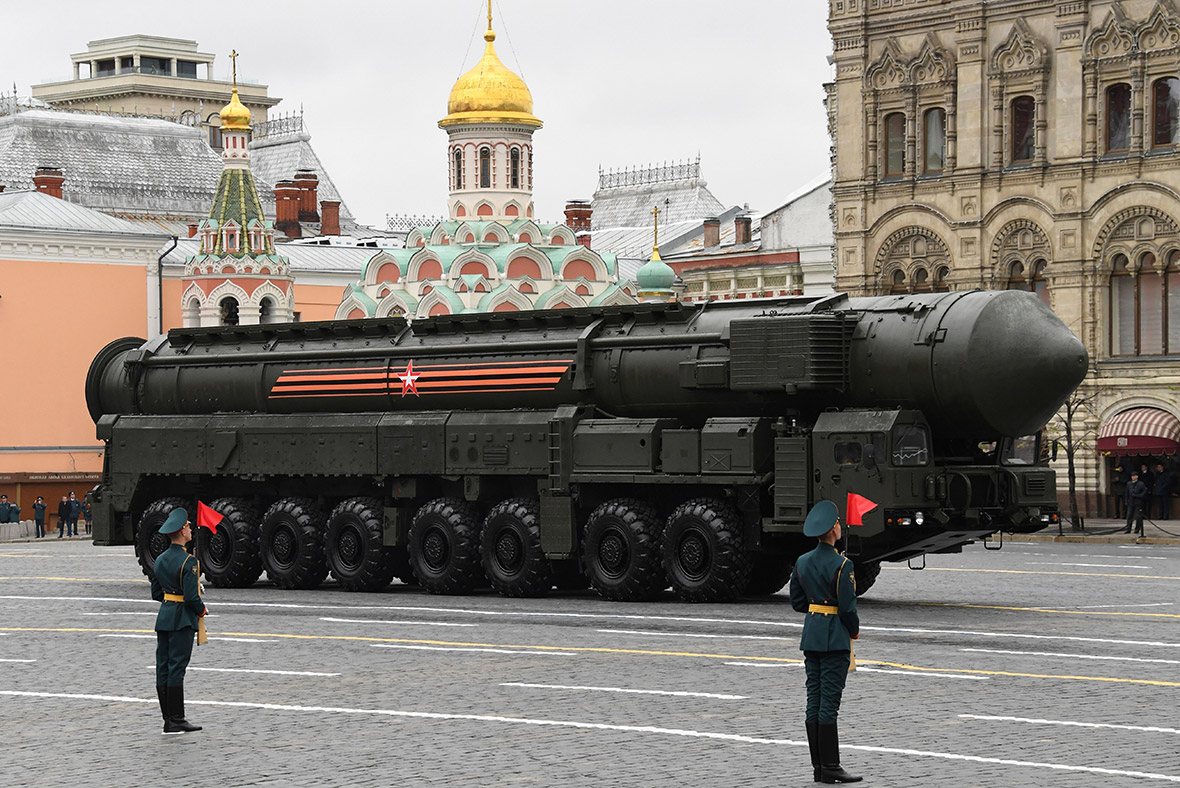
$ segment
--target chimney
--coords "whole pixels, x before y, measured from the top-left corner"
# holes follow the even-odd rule
[[[340,236],[339,214],[341,202],[325,200],[321,202],[321,227],[320,234],[326,236]]]
[[[719,246],[720,242],[720,221],[718,217],[709,217],[704,220],[704,239],[703,244],[705,248],[709,248]]]
[[[317,199],[318,177],[314,170],[306,169],[299,169],[294,176],[294,181],[300,189],[300,201],[298,217],[299,222],[319,222],[320,218],[317,212]]]
[[[301,228],[299,222],[301,199],[301,190],[299,184],[291,180],[277,182],[274,190],[276,202],[276,230],[291,238],[301,238]]]
[[[3,184],[0,184],[0,193],[2,193],[4,191],[5,187]]]
[[[750,242],[751,238],[751,218],[748,216],[739,216],[735,218],[735,244],[745,244]]]
[[[64,176],[59,168],[42,166],[37,168],[33,181],[36,190],[63,200],[63,190]]]
[[[584,200],[569,200],[565,207],[565,213],[566,225],[577,233],[581,231],[589,232],[591,228],[592,210],[591,202]]]
[[[191,222],[187,224],[188,230],[188,238],[192,238],[196,237],[198,230],[199,224],[196,222]]]
[[[583,232],[576,235],[576,242],[589,250],[591,247],[591,234],[588,232]]]

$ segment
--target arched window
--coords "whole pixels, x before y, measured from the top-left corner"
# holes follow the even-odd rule
[[[948,280],[950,272],[949,267],[941,266],[936,269],[934,278],[931,289],[935,292],[949,292],[949,285]]]
[[[905,165],[905,115],[901,113],[891,113],[884,118],[885,155],[885,177],[898,177],[904,175]]]
[[[227,253],[237,253],[240,251],[239,242],[239,230],[235,227],[230,226],[224,229],[224,251]]]
[[[913,288],[914,292],[930,292],[928,271],[924,268],[918,266],[913,273]]]
[[[479,152],[480,170],[480,188],[491,188],[491,153],[489,147],[482,147]]]
[[[1180,320],[1180,309],[1176,303],[1180,298],[1180,253],[1171,252],[1166,263],[1161,265],[1153,253],[1144,251],[1133,265],[1124,254],[1117,254],[1112,262],[1110,303],[1111,313],[1111,354],[1117,356],[1148,356],[1180,352],[1180,334],[1175,323]]]
[[[189,299],[183,311],[183,327],[200,327],[200,300],[195,296]]]
[[[1026,265],[1021,262],[1013,262],[1010,266],[1005,290],[1026,290],[1036,293],[1046,306],[1050,306],[1049,295],[1045,273],[1047,266],[1047,261],[1043,259],[1038,259]]]
[[[1156,81],[1153,86],[1153,147],[1173,146],[1180,142],[1180,79],[1173,77],[1166,77]]]
[[[1011,101],[1011,162],[1020,162],[1031,161],[1034,156],[1035,128],[1035,99],[1031,96],[1019,96]]]
[[[454,182],[454,189],[459,190],[463,189],[463,155],[461,149],[455,149],[453,156]]]
[[[923,173],[941,173],[945,165],[945,144],[946,140],[945,125],[945,111],[940,108],[927,110],[924,117],[923,144]]]
[[[269,297],[264,297],[259,304],[259,322],[265,324],[275,322],[274,308],[275,302]]]
[[[908,292],[908,289],[906,281],[905,272],[901,270],[895,270],[892,275],[891,280],[891,293],[904,293]]]
[[[520,154],[519,149],[514,148],[511,152],[510,157],[510,188],[516,189],[520,188]]]
[[[239,324],[239,304],[236,298],[228,296],[219,301],[220,317],[220,325],[229,326],[235,326]]]
[[[1120,152],[1129,150],[1131,138],[1130,129],[1131,105],[1131,86],[1122,82],[1108,87],[1106,93],[1106,121],[1105,125],[1106,137],[1106,151],[1111,152]]]

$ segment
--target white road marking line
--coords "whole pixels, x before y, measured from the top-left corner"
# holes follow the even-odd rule
[[[682,691],[641,690],[637,689],[590,686],[560,685],[534,684],[529,683],[505,682],[499,686],[528,688],[582,691],[594,691],[683,697],[694,697],[729,700],[745,700],[747,696],[724,694]]]
[[[1040,565],[1063,566],[1100,568],[1124,568],[1147,569],[1151,567],[1144,565],[1105,564],[1091,563],[1055,562],[1025,562],[1026,565]]]
[[[809,746],[804,740],[773,739],[715,732],[648,726],[618,725],[570,720],[556,720],[401,710],[311,706],[204,700],[187,700],[188,705],[332,714],[361,715],[453,721],[568,728],[685,737],[735,743],[799,747]],[[947,760],[1116,776],[1125,776],[1180,783],[1180,775],[1173,775],[1070,764],[1031,761],[932,751],[842,743],[844,750]],[[154,705],[158,703],[158,698],[136,698],[132,697],[0,690],[1,696],[89,700],[108,703],[136,703]]]
[[[959,714],[959,718],[974,719],[988,721],[1001,721],[1018,722],[1034,724],[1046,724],[1073,727],[1079,727],[1124,730],[1176,734],[1180,734],[1180,729],[1163,727],[1127,725],[1056,720],[1002,716],[995,716],[964,714]]]
[[[1144,641],[1120,639],[1095,638],[1076,636],[1046,635],[1035,634],[935,629],[903,628],[894,628],[862,626],[861,631],[877,631],[895,633],[929,634],[944,635],[968,635],[984,637],[1047,640],[1062,640],[1074,642],[1085,642],[1175,648],[1180,648],[1180,642]]]
[[[1122,555],[1089,554],[1069,555],[1068,557],[1074,558],[1096,558],[1125,559],[1130,558],[1130,556]],[[1170,560],[1166,557],[1145,556],[1137,555],[1134,560],[1159,560],[1163,561]]]
[[[96,637],[105,638],[125,638],[148,639],[156,639],[156,635],[140,634],[100,634]]]
[[[153,616],[158,614],[154,611],[135,611],[131,612],[91,612],[81,613],[85,616],[116,616],[121,615],[144,616]]]
[[[448,627],[474,627],[478,624],[447,622],[408,620],[385,620],[351,619],[326,617],[322,617],[318,620],[329,622],[342,623],[377,624],[410,625],[418,625]]]
[[[1180,660],[1175,660],[1118,656],[1105,656],[1047,652],[1021,651],[974,648],[961,648],[960,651],[968,652],[989,653],[1012,655],[1020,655],[1058,657],[1084,659],[1169,664],[1180,664]]]
[[[453,613],[485,616],[510,617],[559,618],[653,621],[668,621],[694,623],[751,625],[790,628],[802,628],[802,623],[774,620],[762,620],[650,615],[509,610],[491,610],[422,606],[364,605],[337,605],[225,601],[217,600],[213,603],[219,608],[231,607],[347,611],[364,611]],[[9,595],[0,595],[0,600],[63,601],[74,603],[85,601],[122,602],[149,604],[159,604],[149,598],[89,597]]]
[[[914,671],[894,669],[884,669],[860,666],[858,665],[855,672],[884,673],[920,677],[936,677],[954,679],[981,680],[989,680],[991,677],[956,674],[951,674],[920,671]]]
[[[789,641],[794,642],[794,638],[778,636],[702,633],[672,632],[616,629],[597,629],[595,632],[609,634],[620,634],[646,636],[680,637],[691,638],[730,639]]]
[[[305,671],[290,671],[258,669],[234,669],[228,668],[194,667],[190,665],[186,670],[193,671],[219,672],[234,673],[267,674],[297,676],[337,677],[343,675],[340,673],[315,672]],[[156,665],[146,666],[146,669],[152,670],[156,669]]]
[[[414,650],[439,651],[454,651],[499,654],[514,654],[573,656],[578,656],[574,653],[570,652],[502,649],[475,647],[451,647],[408,645],[380,644],[371,644],[373,647]]]
[[[1146,602],[1138,605],[1071,605],[1069,610],[1101,610],[1105,608],[1115,608],[1119,609],[1128,608],[1169,608],[1176,603],[1168,602]]]
[[[9,663],[32,663],[38,661],[35,659],[28,659],[6,658],[0,658],[0,662]]]

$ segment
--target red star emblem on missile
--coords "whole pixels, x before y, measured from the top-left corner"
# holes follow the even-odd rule
[[[423,374],[419,372],[414,372],[411,359],[407,364],[405,371],[396,375],[402,383],[402,396],[412,393],[416,396],[420,396],[416,386],[416,382]]]

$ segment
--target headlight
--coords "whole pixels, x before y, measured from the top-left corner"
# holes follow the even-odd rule
[[[919,526],[923,525],[925,518],[923,513],[919,511],[914,516],[914,520],[915,524]]]

